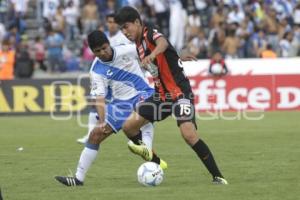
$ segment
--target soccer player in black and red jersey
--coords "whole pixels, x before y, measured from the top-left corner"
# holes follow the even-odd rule
[[[173,47],[165,37],[155,29],[151,27],[143,25],[139,14],[134,8],[126,6],[122,8],[116,16],[116,21],[120,26],[122,31],[128,39],[136,43],[137,49],[142,65],[149,70],[154,77],[155,89],[156,93],[152,96],[139,104],[123,126],[123,130],[127,136],[132,142],[128,143],[130,151],[141,156],[146,160],[152,160],[152,153],[142,142],[140,127],[149,122],[160,121],[173,114],[176,118],[178,126],[183,137],[187,144],[191,146],[211,174],[213,179],[213,183],[218,184],[227,184],[227,182],[219,170],[212,154],[205,142],[199,138],[196,131],[197,127],[195,120],[194,98],[188,78],[185,75],[181,64],[181,60]]]

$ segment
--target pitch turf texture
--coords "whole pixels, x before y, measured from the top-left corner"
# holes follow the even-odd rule
[[[135,200],[139,199],[184,200],[188,199],[213,200],[219,199],[224,200],[296,200],[300,198],[300,112],[271,112],[265,114],[264,118],[258,121],[240,120],[224,120],[220,119],[208,121],[204,120],[198,121],[199,133],[210,146],[220,167],[230,184],[226,186],[211,185],[211,177],[193,152],[183,141],[173,119],[169,118],[163,122],[156,124],[155,142],[154,146],[161,157],[168,161],[169,168],[165,173],[165,178],[161,186],[150,188],[139,185],[136,179],[136,171],[142,160],[129,152],[126,145],[127,141],[123,133],[110,138],[102,144],[101,151],[96,161],[88,173],[84,187],[76,188],[65,187],[54,180],[54,175],[68,175],[70,168],[74,173],[82,147],[74,141],[86,132],[86,129],[79,127],[75,118],[67,121],[55,121],[46,116],[24,117],[0,117],[0,186],[2,190],[4,200],[79,200],[114,199]],[[24,151],[17,151],[18,147],[23,147]],[[230,117],[235,113],[229,113]]]

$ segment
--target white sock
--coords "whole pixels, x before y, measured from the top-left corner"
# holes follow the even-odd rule
[[[89,112],[88,121],[88,130],[86,135],[84,136],[83,137],[83,138],[87,138],[88,139],[91,132],[97,124],[97,120],[98,121],[96,117],[97,117],[97,112]]]
[[[98,150],[93,149],[86,147],[85,147],[82,152],[79,160],[78,167],[77,165],[76,177],[78,180],[83,182],[85,178],[87,172],[90,167],[95,159],[96,159],[98,152]]]
[[[97,112],[91,112],[89,113],[88,122],[88,134],[92,131],[97,124],[98,121],[96,117],[97,117],[98,113],[97,115]]]
[[[149,123],[145,125],[140,129],[142,133],[142,140],[146,145],[148,148],[152,150],[152,146],[154,131],[154,127],[152,123]]]
[[[88,131],[87,136],[89,136],[89,135],[94,128],[97,124],[97,120],[98,121],[96,117],[97,117],[98,113],[97,115],[97,112],[89,112],[88,123]]]

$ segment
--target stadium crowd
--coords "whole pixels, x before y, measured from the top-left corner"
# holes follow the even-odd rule
[[[1,0],[0,5],[0,40],[1,44],[0,57],[0,79],[11,79],[11,70],[6,70],[7,65],[14,69],[15,77],[31,77],[35,68],[39,68],[49,73],[59,71],[82,70],[87,71],[93,58],[86,42],[86,37],[88,33],[95,29],[107,30],[106,19],[107,14],[116,13],[122,6],[129,5],[138,9],[144,22],[158,27],[169,39],[179,53],[189,53],[200,59],[211,58],[214,52],[221,52],[226,59],[233,58],[260,58],[294,57],[300,54],[300,0],[61,0]],[[27,15],[30,5],[36,5],[36,12],[39,34],[33,38],[27,33],[26,22]]]

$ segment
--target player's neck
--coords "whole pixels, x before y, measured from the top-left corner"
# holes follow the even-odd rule
[[[138,30],[138,36],[136,40],[135,39],[135,43],[140,44],[143,36],[143,32],[144,26],[140,26]]]
[[[113,60],[115,51],[114,50],[111,46],[111,53],[112,51],[111,56],[106,62],[111,62]]]
[[[118,30],[114,32],[109,32],[109,36],[111,37],[115,36],[118,32]]]

